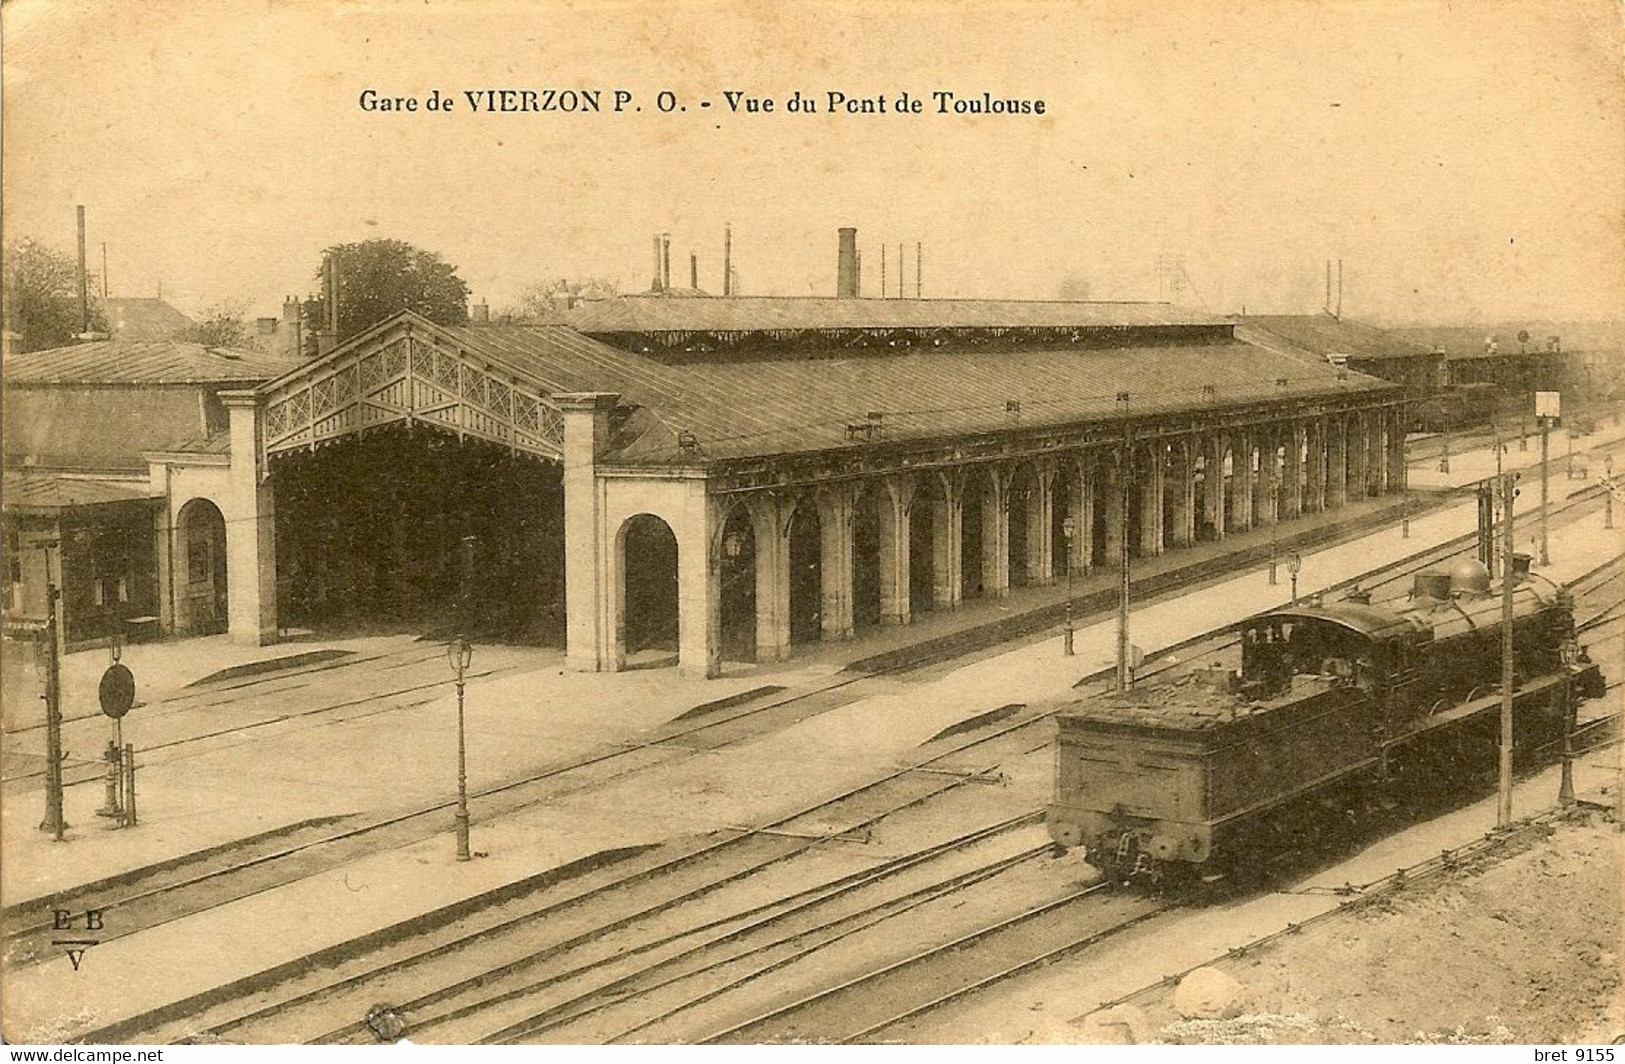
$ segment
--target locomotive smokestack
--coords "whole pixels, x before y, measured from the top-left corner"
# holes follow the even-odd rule
[[[838,230],[837,298],[858,298],[858,287],[856,236],[856,229],[852,227],[843,227]]]

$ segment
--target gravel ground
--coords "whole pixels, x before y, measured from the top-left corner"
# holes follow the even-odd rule
[[[1282,940],[1221,967],[1242,983],[1241,1016],[1218,1020],[1182,1020],[1169,993],[1140,1001],[1136,1037],[1180,1044],[1597,1044],[1625,1035],[1625,1001],[1620,995],[1622,834],[1600,816],[1559,826],[1554,835],[1502,860],[1414,886],[1389,900]]]

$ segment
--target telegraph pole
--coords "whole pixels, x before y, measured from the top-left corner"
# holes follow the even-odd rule
[[[46,669],[46,813],[40,829],[51,834],[56,841],[62,841],[67,825],[64,814],[62,768],[62,721],[60,667],[64,639],[59,587],[52,575],[56,545],[46,545],[47,580],[47,616],[45,632],[47,662]]]
[[[1514,674],[1513,608],[1514,592],[1510,560],[1514,549],[1514,491],[1515,475],[1501,476],[1500,483],[1503,499],[1503,549],[1507,559],[1502,578],[1501,703],[1500,726],[1498,827],[1509,828],[1512,818],[1512,768],[1513,764]]]
[[[1129,610],[1131,569],[1128,519],[1130,500],[1130,486],[1134,440],[1133,428],[1128,412],[1128,392],[1117,394],[1125,415],[1124,440],[1118,463],[1119,555],[1120,581],[1118,611],[1116,689],[1125,692],[1132,684],[1132,666],[1130,648]]]

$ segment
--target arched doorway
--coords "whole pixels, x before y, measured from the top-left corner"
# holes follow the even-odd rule
[[[983,514],[987,491],[985,470],[973,468],[964,483],[961,511],[961,557],[962,597],[966,599],[978,597],[983,593]]]
[[[934,473],[927,473],[921,476],[912,499],[909,517],[910,526],[909,557],[911,613],[915,615],[932,610],[935,604],[936,566],[936,532],[939,515],[944,512],[947,504],[940,476]]]
[[[207,499],[195,498],[186,503],[179,512],[177,523],[177,546],[174,571],[176,623],[177,630],[194,635],[224,632],[228,624],[227,566],[224,518],[217,506]]]
[[[880,508],[885,501],[882,488],[867,484],[858,493],[853,502],[852,565],[852,605],[854,630],[862,630],[879,624],[881,613],[880,546]]]
[[[1030,527],[1032,506],[1038,486],[1030,466],[1022,463],[1013,473],[1008,491],[1008,532],[1007,537],[1009,586],[1014,587],[1027,586],[1034,583],[1029,551],[1032,537],[1042,533]]]
[[[1064,578],[1072,564],[1065,533],[1067,518],[1073,518],[1073,535],[1077,538],[1086,534],[1073,511],[1078,502],[1080,493],[1077,471],[1070,462],[1064,462],[1057,471],[1053,483],[1053,492],[1049,533],[1051,569],[1058,581]]]
[[[792,644],[815,642],[821,638],[822,618],[822,528],[816,505],[808,499],[797,504],[789,525],[788,544],[789,561],[790,635]]]
[[[627,655],[653,650],[677,652],[679,635],[678,576],[678,547],[675,534],[664,520],[649,514],[639,514],[626,521],[621,533],[623,586],[622,619],[623,647]]]
[[[725,659],[754,662],[756,655],[756,621],[757,607],[756,584],[756,540],[753,521],[747,507],[740,505],[732,510],[723,526],[720,577],[721,650]]]

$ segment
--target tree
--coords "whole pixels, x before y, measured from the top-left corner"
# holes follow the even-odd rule
[[[246,321],[246,303],[227,301],[209,307],[200,319],[176,336],[179,340],[204,344],[213,347],[240,348],[249,346],[251,337]]]
[[[4,328],[20,337],[16,348],[22,352],[70,345],[83,330],[78,295],[77,267],[73,259],[25,236],[6,245],[4,257]],[[90,328],[92,332],[108,333],[108,325],[104,310],[98,301],[92,297],[90,304]],[[96,289],[96,278],[86,277],[90,292]]]
[[[439,255],[394,239],[377,239],[329,247],[324,254],[334,257],[338,289],[337,342],[341,342],[407,308],[439,324],[460,325],[468,323],[469,286],[456,275],[455,267],[443,261]],[[326,312],[326,291],[305,303],[306,331],[313,348],[315,335],[324,327]],[[319,286],[322,282],[322,268],[315,273]]]
[[[555,281],[538,282],[527,286],[514,306],[504,309],[500,318],[522,321],[557,322],[567,310],[584,300],[606,299],[620,295],[618,281],[595,278],[571,280],[561,278]]]

